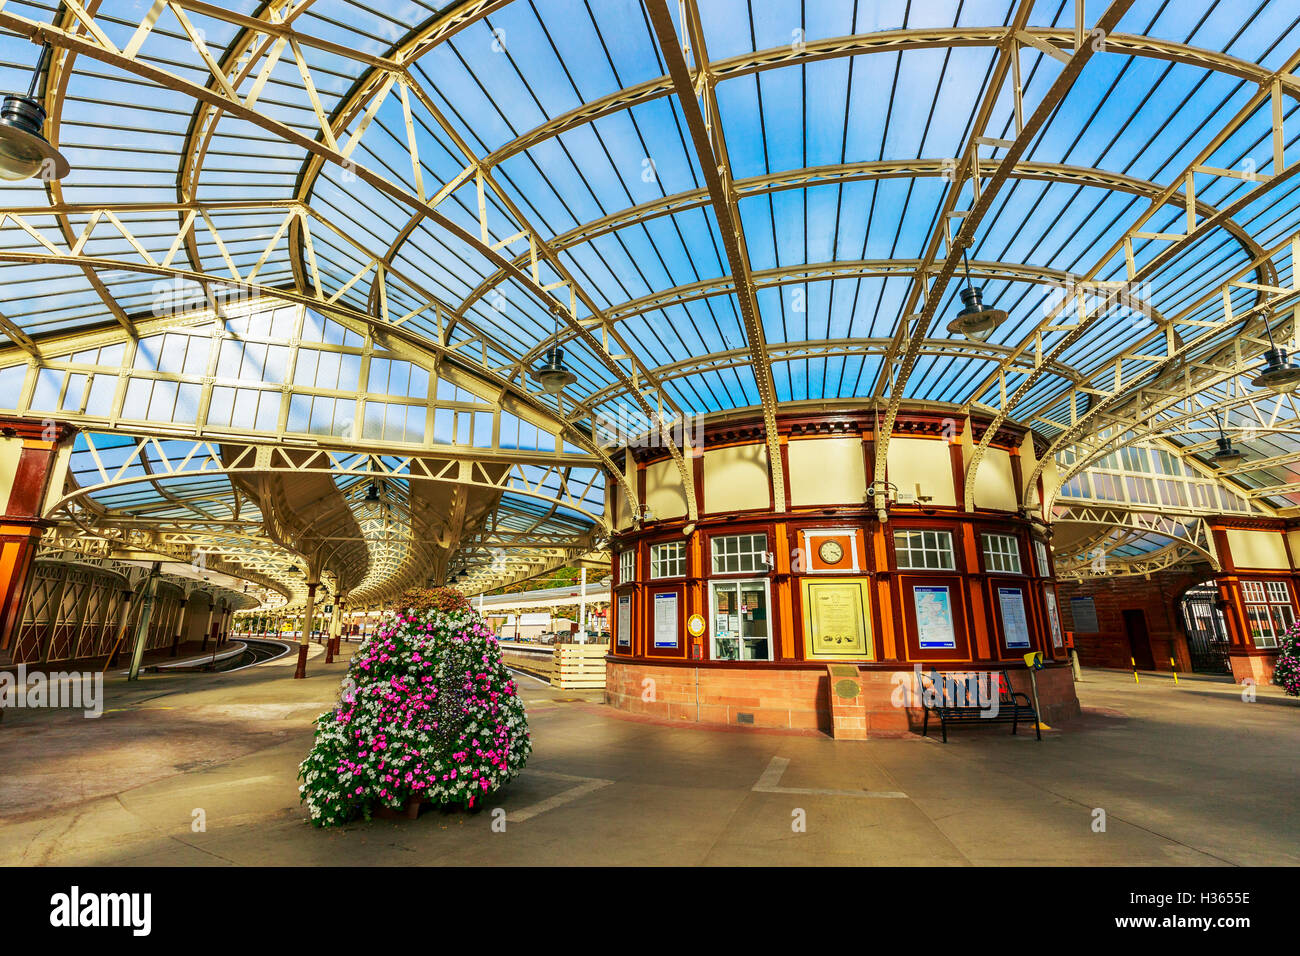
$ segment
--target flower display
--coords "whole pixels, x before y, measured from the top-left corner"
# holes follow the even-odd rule
[[[387,612],[375,633],[364,641],[351,661],[338,706],[318,718],[315,745],[300,767],[300,794],[316,826],[338,825],[361,816],[368,820],[380,806],[398,810],[410,801],[471,809],[519,773],[531,751],[525,711],[514,679],[502,661],[498,640],[458,592],[440,591],[407,592],[412,606]]]
[[[1300,696],[1300,620],[1291,625],[1279,641],[1278,654],[1274,665],[1273,682],[1282,688],[1289,696]]]

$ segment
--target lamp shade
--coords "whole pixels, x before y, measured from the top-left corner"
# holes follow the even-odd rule
[[[1243,460],[1245,454],[1234,446],[1230,438],[1222,435],[1216,439],[1217,449],[1210,457],[1211,462],[1220,465],[1233,465]]]
[[[577,376],[567,369],[563,362],[563,349],[554,346],[545,353],[543,365],[531,372],[532,376],[548,394],[558,395],[568,386],[577,381]]]
[[[1252,385],[1282,392],[1291,392],[1300,382],[1300,366],[1290,359],[1286,347],[1274,346],[1264,352],[1265,364],[1258,374],[1252,381]]]
[[[19,94],[5,95],[0,111],[0,180],[19,181],[38,176],[44,180],[60,180],[69,174],[70,167],[64,156],[44,138],[43,129],[46,115],[43,107],[35,98]]]
[[[969,285],[960,292],[963,305],[957,316],[947,327],[950,334],[960,334],[972,340],[982,342],[987,340],[995,329],[1009,317],[1004,310],[985,308],[982,301],[982,293],[980,288]]]

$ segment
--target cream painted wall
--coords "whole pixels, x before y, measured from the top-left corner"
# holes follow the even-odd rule
[[[708,513],[769,508],[771,501],[770,480],[766,445],[760,443],[706,450],[704,454],[704,505]]]
[[[944,440],[896,436],[891,439],[888,448],[888,478],[897,486],[899,494],[907,501],[907,496],[916,494],[919,485],[921,495],[931,496],[933,505],[956,506],[949,442]]]
[[[859,504],[864,503],[866,488],[862,441],[858,437],[794,440],[788,443],[788,454],[790,483],[789,496],[792,505]]]
[[[1300,560],[1300,530],[1295,530],[1287,533],[1286,540],[1290,553],[1291,558],[1293,563]]]
[[[23,447],[23,438],[0,438],[0,509],[4,508],[8,503],[14,482]],[[62,480],[59,487],[62,489]]]
[[[1238,568],[1276,569],[1289,570],[1285,539],[1280,532],[1236,529],[1227,529],[1225,534],[1234,566]]]
[[[683,517],[687,512],[687,499],[682,483],[681,474],[673,458],[647,466],[646,471],[645,502],[655,521]],[[688,461],[688,474],[690,466]]]
[[[989,446],[977,472],[974,490],[974,507],[1013,511],[1019,507],[1009,451]]]

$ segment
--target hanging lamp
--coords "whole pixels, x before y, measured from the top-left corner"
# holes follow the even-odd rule
[[[986,341],[997,327],[1007,320],[1008,314],[1003,310],[985,307],[982,301],[982,287],[974,287],[970,276],[969,263],[965,248],[963,250],[963,257],[966,285],[960,292],[963,307],[947,327],[950,334],[960,334],[973,341],[982,342]]]
[[[46,181],[63,179],[70,171],[70,165],[61,152],[48,142],[43,131],[47,113],[36,95],[39,83],[51,50],[49,44],[45,44],[32,77],[26,94],[14,93],[6,94],[0,109],[0,180],[21,181],[37,176]]]

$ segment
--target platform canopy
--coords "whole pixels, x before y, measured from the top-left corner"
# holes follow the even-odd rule
[[[864,0],[480,0],[439,5],[409,0],[67,0],[59,4],[0,3],[0,86],[25,91],[36,66],[48,137],[72,167],[64,179],[36,178],[0,186],[0,413],[78,425],[67,494],[55,505],[64,545],[93,539],[188,558],[199,552],[295,601],[311,577],[365,602],[427,580],[455,580],[478,592],[599,552],[609,532],[606,492],[630,497],[622,446],[653,423],[752,408],[775,444],[777,406],[844,400],[879,409],[881,463],[901,401],[925,402],[1029,425],[1048,441],[1063,484],[1131,448],[1158,449],[1272,515],[1300,505],[1300,411],[1290,393],[1252,385],[1269,347],[1295,340],[1300,1],[970,0],[877,3]],[[985,330],[948,330],[972,285],[1005,320]],[[533,376],[557,345],[575,380],[555,396]],[[1231,466],[1209,464],[1221,433],[1245,454]],[[685,477],[690,449],[667,443]],[[976,448],[968,488],[995,427]]]

